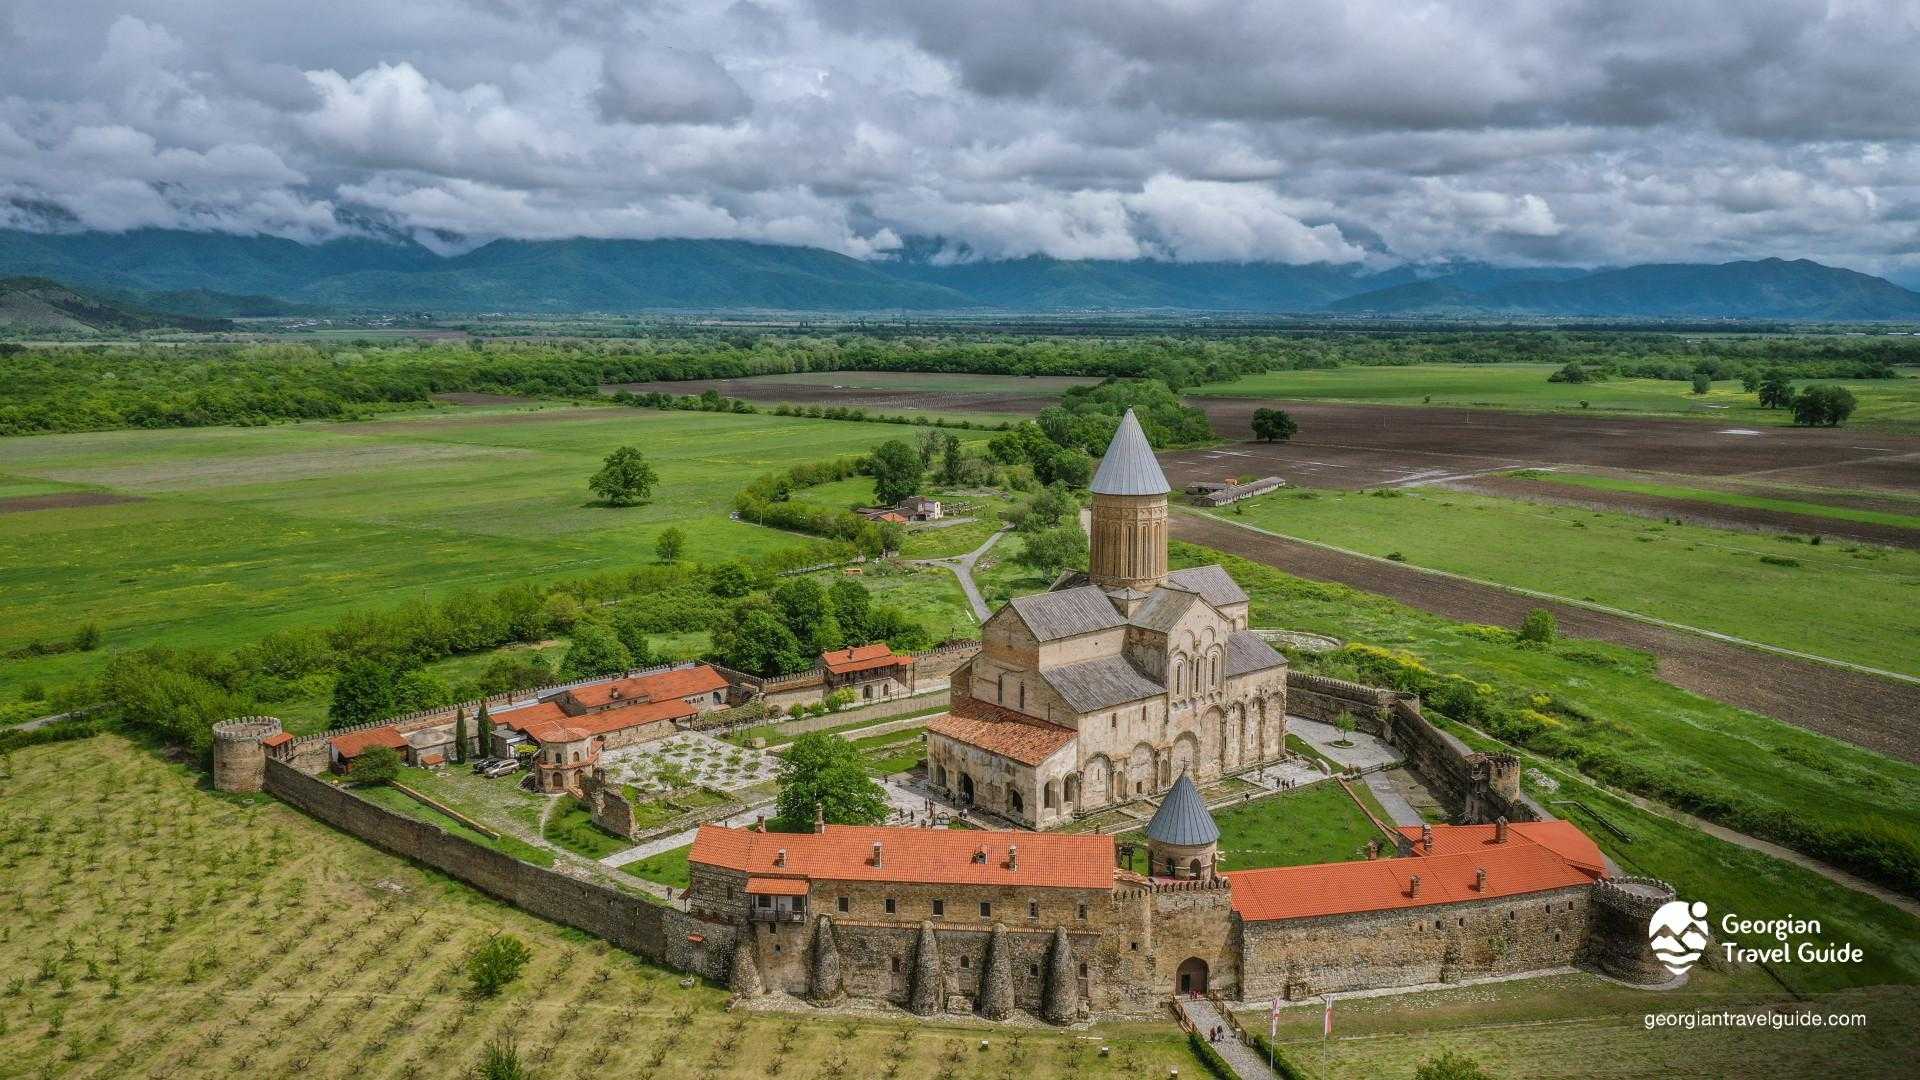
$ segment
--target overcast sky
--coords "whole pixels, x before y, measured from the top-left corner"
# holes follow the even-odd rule
[[[66,221],[104,230],[164,225],[320,239],[383,222],[445,247],[498,237],[731,237],[820,246],[863,257],[885,256],[912,238],[942,237],[944,256],[1392,263],[1466,257],[1505,263],[1600,263],[1803,256],[1914,280],[1920,268],[1920,0],[1568,0],[1267,0],[682,0],[5,0],[0,3],[0,224]]]

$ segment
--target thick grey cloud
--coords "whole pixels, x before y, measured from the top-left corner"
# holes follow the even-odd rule
[[[1920,0],[1564,0],[1560,2],[1349,0],[969,0],[333,0],[16,0],[0,8],[0,223],[120,229],[159,225],[323,239],[380,221],[427,238],[721,236],[824,246],[860,257],[884,257],[912,235],[945,238],[945,258],[1024,256],[1359,263],[1450,258],[1594,263],[1803,255],[1876,272],[1920,273]]]

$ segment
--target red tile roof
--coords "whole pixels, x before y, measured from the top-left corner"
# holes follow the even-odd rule
[[[557,703],[550,702],[494,715],[495,719],[539,742],[572,741],[654,723],[694,716],[699,711],[678,698],[662,701],[642,702],[577,716],[568,715]]]
[[[1248,922],[1412,908],[1520,895],[1588,884],[1604,874],[1604,861],[1592,841],[1566,822],[1514,823],[1507,844],[1492,843],[1494,826],[1434,826],[1434,854],[1406,857],[1228,872],[1234,908]],[[1486,889],[1475,889],[1477,870],[1488,871]],[[1409,895],[1412,876],[1422,878],[1418,897]],[[1403,831],[1417,839],[1421,831],[1416,827]]]
[[[914,662],[911,656],[894,654],[889,646],[883,642],[821,653],[822,662],[832,674],[843,674],[879,668],[904,665],[911,666]]]
[[[645,702],[678,699],[723,689],[729,684],[712,666],[697,665],[638,677],[621,679],[579,687],[569,692],[571,698],[585,708],[595,708],[620,700]]]
[[[381,727],[347,733],[330,739],[331,746],[343,758],[351,759],[376,746],[384,746],[401,752],[411,748],[408,742],[391,724]]]
[[[778,895],[805,896],[809,890],[809,884],[805,879],[753,877],[746,882],[745,892],[752,895]]]
[[[262,739],[262,745],[269,748],[274,748],[293,741],[294,736],[288,732],[282,731]]]
[[[1111,837],[1020,832],[828,825],[824,833],[775,833],[704,824],[699,829],[689,857],[692,862],[744,872],[756,880],[777,875],[811,881],[891,881],[905,883],[969,885],[1018,885],[1037,888],[1110,889],[1115,881],[1115,850]],[[877,841],[883,845],[881,867],[872,865],[872,847]],[[1018,846],[1017,867],[1008,868],[1008,846]],[[785,865],[774,866],[777,851],[787,851]],[[974,854],[984,847],[986,860],[975,863]]]
[[[966,717],[948,714],[935,718],[926,725],[928,734],[942,736],[1035,767],[1070,743],[1078,733],[1073,729],[1038,721]]]

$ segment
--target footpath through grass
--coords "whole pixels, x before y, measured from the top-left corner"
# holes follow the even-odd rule
[[[1920,552],[1864,546],[1654,521],[1639,516],[1445,491],[1384,489],[1370,493],[1303,489],[1253,499],[1220,516],[1280,533],[1493,582],[1601,604],[1793,650],[1920,676]]]
[[[1430,363],[1398,366],[1349,366],[1327,369],[1266,372],[1226,383],[1198,386],[1184,391],[1185,396],[1319,400],[1378,404],[1499,407],[1530,411],[1600,412],[1703,419],[1748,427],[1792,424],[1789,411],[1761,409],[1754,394],[1743,391],[1738,381],[1720,380],[1704,395],[1694,395],[1688,382],[1637,378],[1613,378],[1585,384],[1551,383],[1546,379],[1562,365],[1521,363],[1479,364]],[[1860,403],[1850,423],[1904,431],[1920,430],[1920,380],[1909,367],[1896,379],[1835,379],[1797,380],[1795,385],[1844,385]]]
[[[235,798],[205,792],[201,775],[110,735],[0,757],[0,844],[7,944],[1,951],[0,1075],[11,1077],[409,1077],[450,1080],[472,1076],[488,1038],[513,1033],[524,1062],[540,1077],[717,1078],[883,1076],[1070,1080],[1194,1074],[1196,1063],[1170,1023],[1102,1025],[1093,1032],[970,1027],[939,1021],[726,1011],[726,991],[650,964],[586,935],[537,920],[446,877],[390,857],[267,797]],[[533,959],[497,998],[466,996],[465,951],[498,930],[527,943]]]
[[[0,439],[0,483],[136,500],[0,514],[0,654],[37,640],[67,640],[85,621],[100,624],[110,650],[158,644],[231,648],[284,626],[328,624],[350,609],[517,581],[576,576],[650,562],[656,537],[670,525],[684,530],[687,551],[705,562],[765,553],[807,542],[806,538],[728,520],[731,496],[752,477],[793,463],[847,455],[914,432],[895,426],[750,415],[550,406],[387,418],[371,422],[95,433]],[[645,505],[615,509],[593,504],[585,483],[610,448],[639,445],[661,478]],[[0,662],[0,701],[14,700],[29,683],[59,686],[100,662],[96,653]]]
[[[1459,675],[1540,716],[1556,756],[1595,776],[1734,828],[1804,849],[1869,834],[1911,851],[1920,836],[1920,768],[1682,690],[1654,676],[1652,658],[1633,650],[1581,639],[1543,648],[1515,644],[1511,632],[1459,623],[1341,585],[1307,581],[1246,560],[1177,542],[1173,547],[1174,565],[1221,562],[1253,598],[1252,624],[1303,630],[1403,651],[1440,675]]]

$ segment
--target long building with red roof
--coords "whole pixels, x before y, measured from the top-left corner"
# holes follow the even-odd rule
[[[1645,945],[1645,891],[1611,887],[1609,862],[1591,839],[1570,823],[1553,820],[1408,828],[1369,847],[1369,857],[1342,862],[1224,872],[1218,830],[1189,776],[1178,779],[1145,829],[1149,876],[1131,869],[1132,855],[1107,835],[826,825],[798,834],[711,825],[700,827],[690,852],[689,912],[733,928],[735,989],[770,989],[818,999],[848,994],[890,1000],[918,1011],[964,1007],[990,1014],[1017,1005],[1062,1022],[1095,1011],[1133,1011],[1178,993],[1217,992],[1233,998],[1288,997],[1554,970],[1590,960],[1629,978]]]

